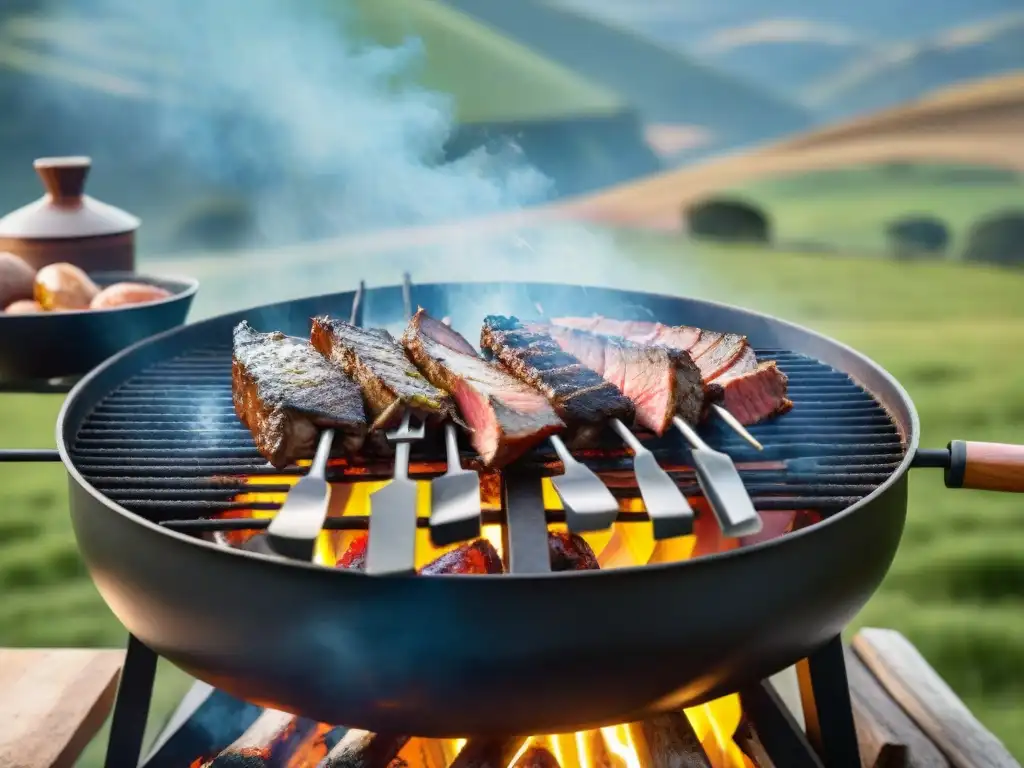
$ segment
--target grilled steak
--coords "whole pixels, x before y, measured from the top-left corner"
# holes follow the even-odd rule
[[[633,404],[616,386],[563,350],[549,334],[537,328],[526,328],[516,317],[488,316],[484,321],[481,333],[481,346],[517,378],[540,390],[548,399],[570,430],[568,440],[573,447],[583,447],[597,437],[611,419],[619,419],[628,424],[632,422],[635,412]]]
[[[793,405],[787,396],[788,379],[773,361],[758,363],[754,352],[744,336],[714,332],[687,326],[666,326],[660,323],[614,320],[597,316],[589,318],[558,318],[551,322],[565,327],[586,330],[596,333],[618,335],[638,343],[655,343],[686,351],[693,357],[708,388],[708,398],[719,402],[743,424],[749,425],[788,411]]]
[[[409,323],[402,341],[411,358],[430,383],[453,395],[463,418],[470,428],[471,442],[487,466],[502,466],[511,462],[555,432],[561,431],[565,426],[543,395],[494,364],[483,359],[463,337],[450,327],[430,317],[421,308]]]
[[[563,350],[573,355],[613,384],[634,403],[638,424],[660,435],[666,431],[677,414],[690,423],[699,422],[705,402],[704,386],[699,370],[686,353],[656,344],[639,344],[617,337],[552,325],[545,328]]]
[[[253,435],[258,450],[275,468],[282,469],[300,458],[311,458],[315,451],[320,431],[327,428],[337,429],[343,449],[349,452],[359,451],[367,431],[364,409],[358,385],[324,358],[305,340],[287,336],[280,332],[260,333],[243,320],[233,331],[232,391],[236,414]]]
[[[324,316],[313,319],[310,341],[315,348],[357,382],[362,390],[368,416],[372,421],[371,430],[395,428],[407,408],[422,417],[438,421],[456,417],[454,401],[447,393],[438,389],[423,377],[408,358],[402,346],[385,329],[364,329],[334,318]]]
[[[723,373],[750,348],[745,336],[706,330],[689,326],[668,326],[654,322],[613,320],[599,316],[589,318],[557,318],[552,320],[553,324],[605,335],[620,337],[639,344],[659,344],[687,352],[697,365],[705,381],[710,381]]]
[[[785,373],[778,368],[775,361],[757,363],[751,350],[752,366],[748,358],[740,364],[735,365],[714,381],[713,385],[721,388],[721,404],[743,424],[750,425],[771,417],[785,413],[793,407],[793,402],[787,398],[788,378]]]

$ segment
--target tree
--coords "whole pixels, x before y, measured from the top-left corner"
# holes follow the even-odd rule
[[[964,260],[1009,265],[1024,265],[1024,211],[1016,210],[1006,210],[986,217],[974,224],[969,233],[963,256]]]
[[[735,242],[754,242],[768,244],[771,240],[771,229],[767,214],[757,207],[745,201],[721,198],[713,198],[692,204],[684,210],[684,224],[693,237]]]
[[[897,258],[912,258],[920,256],[935,255],[945,252],[950,242],[950,230],[943,221],[935,217],[924,215],[912,215],[893,221],[885,228],[890,253]]]

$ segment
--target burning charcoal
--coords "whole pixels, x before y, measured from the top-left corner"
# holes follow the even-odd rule
[[[333,428],[337,431],[345,451],[358,451],[363,443],[366,431],[365,413],[359,387],[315,350],[307,341],[287,336],[280,332],[259,333],[243,320],[233,331],[232,389],[234,408],[239,419],[251,432],[261,455],[276,468],[282,469],[299,459],[312,457],[322,429]]]
[[[491,315],[485,318],[481,332],[481,347],[496,359],[513,375],[542,392],[569,427],[568,441],[572,447],[583,447],[594,440],[613,418],[628,424],[632,423],[635,413],[633,404],[617,387],[561,348],[550,335],[537,328],[527,328],[517,318]]]
[[[435,386],[453,394],[463,419],[471,427],[470,440],[486,466],[500,467],[508,464],[565,426],[545,397],[498,366],[483,359],[461,335],[419,310],[410,322],[402,340],[407,352],[422,374]]]
[[[600,567],[596,556],[589,544],[580,535],[564,532],[548,532],[548,540],[552,571],[563,571],[596,570]]]
[[[373,420],[371,430],[388,429],[397,426],[404,411],[410,409],[424,417],[432,417],[438,420],[457,418],[455,405],[450,395],[428,382],[408,359],[402,346],[384,329],[366,329],[326,316],[313,318],[310,341],[314,347],[355,381],[361,388],[368,413]]]
[[[514,764],[514,768],[561,768],[556,758],[551,752],[544,748],[539,746],[530,746]],[[664,764],[659,763],[651,764],[661,766]]]
[[[551,336],[562,350],[574,356],[620,390],[635,406],[637,423],[659,435],[664,434],[677,414],[690,423],[698,422],[705,407],[705,388],[699,369],[687,353],[659,345],[637,344],[618,337],[605,336],[560,326],[546,326],[542,329]]]
[[[356,570],[365,570],[368,542],[368,534],[361,534],[351,543],[341,557],[336,563],[337,568]]]
[[[407,736],[376,734],[356,729],[352,729],[347,732],[317,768],[386,768],[393,765],[399,753],[411,738]]]
[[[422,568],[421,573],[426,574],[494,574],[503,572],[503,565],[500,557],[492,544],[485,539],[478,539],[472,542],[462,545],[441,555],[433,561]]]
[[[329,728],[313,721],[269,708],[237,739],[211,761],[203,764],[203,768],[268,768],[286,763],[301,754],[305,756],[310,748],[315,748]]]
[[[472,542],[465,543],[444,553],[423,567],[420,572],[428,575],[501,573],[503,569],[501,558],[491,543],[485,539],[478,539]],[[352,542],[337,563],[335,567],[357,570],[365,569],[368,534],[363,534]]]

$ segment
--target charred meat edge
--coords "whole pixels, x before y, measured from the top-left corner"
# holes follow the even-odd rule
[[[674,416],[678,415],[688,422],[695,423],[701,419],[706,403],[705,387],[698,368],[686,353],[656,344],[637,344],[624,339],[561,326],[543,326],[562,349],[572,354],[613,384],[635,404],[637,424],[661,436],[668,429]]]
[[[407,356],[404,348],[386,329],[362,328],[329,316],[320,316],[313,319],[310,340],[314,347],[360,386],[369,415],[373,418],[372,431],[396,427],[406,409],[435,423],[450,419],[459,421],[452,397],[426,380]]]
[[[507,465],[554,433],[564,430],[565,426],[543,395],[524,384],[496,365],[483,359],[464,337],[419,309],[410,322],[401,340],[410,357],[427,379],[435,386],[452,394],[465,421],[471,429],[470,440],[487,467],[498,467]]]
[[[367,429],[361,394],[357,385],[322,357],[306,340],[287,336],[280,332],[260,333],[243,320],[233,331],[232,392],[236,415],[252,434],[258,450],[276,469],[283,469],[301,458],[309,458],[314,454],[321,430],[332,428],[338,431],[341,449],[349,453],[360,451]]]
[[[779,369],[774,361],[758,362],[754,351],[744,336],[707,330],[689,326],[671,326],[649,321],[619,321],[600,316],[555,318],[552,323],[560,326],[608,335],[619,335],[638,343],[655,343],[686,351],[693,355],[707,386],[708,403],[717,402],[723,405],[742,423],[748,425],[785,413],[794,405],[787,397],[788,377]]]
[[[536,327],[528,328],[518,318],[492,315],[485,318],[481,331],[481,347],[517,378],[542,392],[569,427],[567,441],[572,448],[583,448],[593,443],[611,419],[618,419],[628,425],[632,424],[636,414],[633,403],[615,386],[575,357],[562,349],[551,335]]]

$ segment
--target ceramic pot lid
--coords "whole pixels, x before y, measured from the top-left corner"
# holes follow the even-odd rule
[[[121,234],[135,231],[141,223],[138,218],[120,209],[98,201],[84,194],[85,182],[92,164],[89,157],[54,157],[37,159],[34,166],[43,183],[47,193],[42,198],[12,212],[0,220],[0,237],[28,239],[69,239]]]

